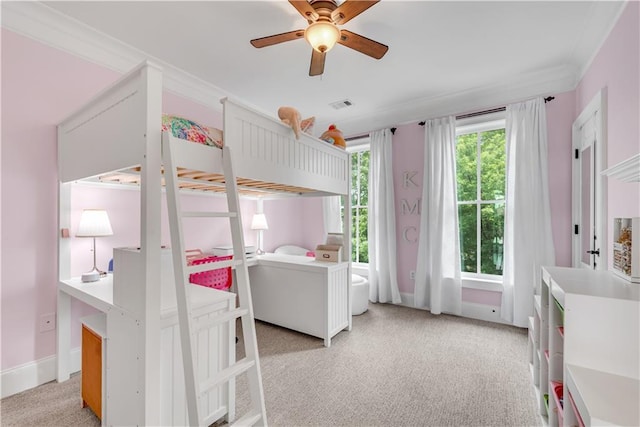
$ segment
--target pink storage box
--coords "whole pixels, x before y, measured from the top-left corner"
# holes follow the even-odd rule
[[[212,263],[212,270],[208,270],[203,272],[191,274],[189,277],[189,282],[196,284],[221,290],[226,290],[230,288],[232,283],[232,276],[231,267],[221,268],[215,269],[215,262],[220,261],[228,260],[232,259],[232,256],[220,256],[206,255],[208,256],[192,257],[188,256],[187,259],[188,265],[198,265],[208,263]]]

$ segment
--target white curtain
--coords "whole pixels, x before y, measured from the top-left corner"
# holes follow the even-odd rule
[[[461,269],[458,224],[456,172],[456,156],[455,117],[450,116],[445,118],[429,120],[425,124],[425,140],[423,186],[417,266],[415,280],[414,305],[420,308],[428,308],[434,315],[444,312],[461,315]]]
[[[547,165],[547,135],[545,106],[542,97],[532,100],[507,106],[506,130],[507,146],[507,172],[505,217],[503,286],[501,314],[502,318],[516,326],[526,327],[533,310],[534,289],[540,278],[540,266],[545,265],[555,265],[555,257],[551,226]]]
[[[325,234],[332,233],[343,233],[340,211],[340,196],[328,196],[322,198],[323,206],[323,217]]]
[[[394,193],[392,163],[392,133],[388,128],[370,134],[369,182],[368,203],[368,244],[369,266],[370,300],[374,302],[387,302],[400,303],[401,301],[397,280],[396,253],[396,230]]]

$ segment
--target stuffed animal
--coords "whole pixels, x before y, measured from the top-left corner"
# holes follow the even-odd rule
[[[301,126],[300,128],[301,116],[297,109],[292,107],[284,106],[278,109],[278,115],[282,122],[288,125],[292,128],[297,139],[299,139]]]
[[[342,132],[333,124],[329,126],[328,130],[323,133],[320,137],[320,139],[330,143],[345,150],[346,146],[346,143],[343,136]]]

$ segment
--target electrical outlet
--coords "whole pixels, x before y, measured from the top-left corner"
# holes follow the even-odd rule
[[[56,314],[54,313],[48,313],[50,314],[45,314],[41,315],[40,320],[40,328],[39,328],[41,333],[44,332],[55,330],[56,326]]]
[[[411,270],[410,273],[410,278],[411,280],[415,280],[415,271]]]

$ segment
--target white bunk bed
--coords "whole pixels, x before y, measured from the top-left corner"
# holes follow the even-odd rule
[[[174,337],[165,343],[168,328],[176,329],[175,302],[172,275],[167,272],[172,259],[161,248],[160,224],[162,189],[161,119],[162,115],[162,69],[149,62],[144,62],[95,97],[58,126],[58,157],[60,188],[59,229],[71,229],[70,218],[71,183],[81,180],[132,183],[140,186],[141,209],[140,222],[140,248],[124,258],[134,264],[115,272],[109,283],[84,283],[71,276],[69,239],[59,238],[58,332],[57,337],[57,377],[59,382],[68,379],[70,370],[70,298],[79,299],[105,313],[107,326],[106,373],[106,412],[103,408],[103,424],[165,425],[184,422],[184,403],[180,391],[180,374],[168,379],[163,369],[180,361],[179,351],[171,351],[171,342],[180,342]],[[347,264],[335,308],[331,311],[334,329],[351,329],[349,244],[350,204],[350,159],[348,153],[305,134],[296,140],[291,129],[277,120],[229,99],[223,99],[224,144],[229,147],[240,193],[308,196],[345,195],[345,214],[343,262]],[[169,135],[175,163],[182,167],[180,175],[185,180],[181,187],[202,191],[224,192],[221,149],[180,140]],[[218,326],[203,347],[205,353],[218,351],[217,365],[206,369],[220,369],[234,360],[234,328]],[[231,384],[217,396],[210,396],[210,405],[219,405],[219,413],[233,419],[235,386]],[[228,294],[207,288],[212,310],[230,309],[236,302]],[[211,312],[201,307],[201,315],[206,316]]]

